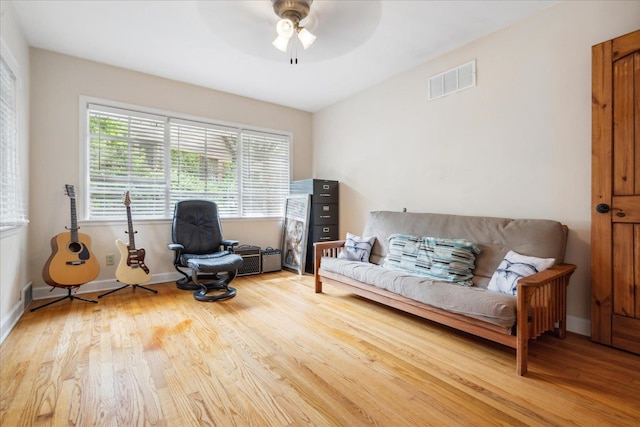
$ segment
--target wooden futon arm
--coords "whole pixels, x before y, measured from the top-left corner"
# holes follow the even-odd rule
[[[566,334],[566,291],[570,278],[577,266],[570,264],[560,264],[543,271],[519,280],[517,287],[517,334],[516,338],[517,358],[517,371],[519,375],[524,375],[527,371],[527,365],[528,343],[530,339],[534,339],[547,331],[553,331],[558,338],[564,338]]]
[[[345,240],[339,240],[335,241],[330,241],[320,242],[314,243],[315,251],[315,269],[317,270],[319,266],[320,259],[324,256],[333,257],[337,257],[339,253],[341,248],[344,247]]]
[[[540,286],[566,275],[571,275],[577,267],[571,264],[559,264],[535,274],[520,279],[518,283],[518,292],[521,286],[523,287]]]
[[[337,258],[340,252],[341,248],[343,248],[346,240],[338,240],[336,241],[330,241],[320,242],[314,243],[314,259],[315,257],[314,265],[315,287],[315,292],[320,294],[322,287],[318,273],[318,269],[320,268],[320,262],[322,257],[325,256]]]
[[[326,249],[337,248],[343,247],[345,243],[345,240],[338,240],[334,241],[327,241],[314,243],[314,247],[316,248],[316,252],[320,252]]]
[[[560,264],[543,271],[519,280],[517,287],[517,320],[520,345],[526,345],[526,340],[535,338],[547,331],[554,331],[559,338],[564,338],[566,334],[566,290],[571,276],[577,266],[570,264]],[[529,324],[528,329],[521,326]]]

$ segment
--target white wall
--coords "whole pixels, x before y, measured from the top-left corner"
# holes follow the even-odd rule
[[[285,131],[293,133],[292,179],[299,179],[311,177],[311,114],[297,110],[123,69],[38,49],[31,48],[31,85],[32,97],[31,120],[31,203],[33,215],[29,240],[29,276],[34,284],[34,299],[65,293],[59,289],[49,294],[50,287],[44,284],[41,273],[43,266],[51,253],[50,238],[63,231],[70,221],[69,200],[63,193],[63,184],[78,184],[80,179],[79,97],[83,95],[229,122]],[[82,231],[92,238],[91,249],[100,262],[101,270],[97,280],[81,287],[79,292],[116,287],[114,276],[119,257],[114,242],[116,238],[126,242],[126,214],[123,207],[124,221],[100,225],[79,222]],[[145,248],[147,252],[146,261],[153,274],[153,282],[169,280],[176,274],[172,262],[172,252],[166,248],[171,239],[170,221],[134,221],[137,247]],[[228,220],[222,222],[225,237],[237,239],[243,244],[280,247],[281,220]],[[105,266],[106,254],[116,254],[116,266]],[[135,209],[135,194],[133,196],[132,209]]]
[[[28,156],[29,150],[29,130],[28,126],[29,110],[29,49],[12,4],[3,0],[0,4],[0,32],[2,40],[2,56],[9,55],[15,62],[18,68],[13,70],[16,74],[18,85],[17,101],[18,115],[18,128],[17,133],[19,152],[20,179],[23,184],[24,200],[28,204],[29,172]],[[28,285],[29,279],[27,271],[27,239],[29,227],[23,226],[16,230],[0,235],[0,341],[1,343],[23,313],[23,302],[21,298],[21,290]]]
[[[570,330],[588,335],[590,311],[590,260],[591,46],[637,29],[640,25],[640,2],[570,1],[553,6],[526,20],[492,34],[410,70],[315,114],[313,118],[314,177],[340,180],[341,234],[362,232],[366,212],[373,210],[400,210],[522,218],[545,218],[558,220],[571,227],[566,260],[579,266],[569,286],[568,325]],[[430,102],[427,98],[427,78],[472,60],[477,59],[477,87]]]

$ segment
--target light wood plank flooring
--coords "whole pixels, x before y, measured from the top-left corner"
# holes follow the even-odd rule
[[[566,341],[545,335],[530,345],[529,372],[525,378],[516,376],[514,350],[449,329],[325,286],[324,294],[314,294],[312,277],[283,272],[238,278],[233,282],[239,293],[234,299],[217,303],[196,302],[189,291],[178,290],[173,283],[154,285],[158,295],[130,287],[101,299],[98,305],[68,300],[35,312],[27,312],[0,347],[0,426],[394,426],[513,426],[526,425],[637,426],[640,419],[640,357],[590,342],[587,338],[570,334]]]

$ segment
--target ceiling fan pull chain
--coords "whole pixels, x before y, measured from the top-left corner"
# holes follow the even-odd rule
[[[290,63],[292,66],[295,62],[296,66],[298,64],[297,51],[297,44],[295,43],[291,43],[290,46]]]

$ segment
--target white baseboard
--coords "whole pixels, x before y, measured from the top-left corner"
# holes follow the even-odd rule
[[[571,332],[586,336],[591,336],[591,331],[590,320],[577,317],[573,316],[567,316],[567,330]]]
[[[0,344],[2,344],[6,338],[13,329],[24,313],[24,302],[21,298],[11,309],[8,314],[0,320]],[[114,279],[110,279],[91,282],[74,289],[74,293],[80,294],[93,292],[108,291],[123,286]],[[55,288],[46,285],[36,288],[32,287],[32,295],[33,301],[51,298],[62,297],[68,294],[67,289]],[[175,281],[182,277],[178,272],[166,273],[154,274],[152,280],[144,286],[168,282]],[[30,282],[22,288],[21,295],[23,295],[26,288],[34,285]]]
[[[74,289],[73,293],[82,294],[94,292],[107,291],[121,287],[123,285],[114,279],[108,279],[106,280],[102,280],[90,282]],[[45,284],[44,286],[33,288],[33,300],[38,300],[65,296],[68,292],[66,289],[53,287]],[[145,284],[145,286],[161,283],[175,281],[182,277],[179,273],[175,272],[167,273],[153,274],[151,281]]]
[[[21,299],[13,306],[7,315],[3,317],[0,321],[0,344],[2,344],[6,338],[13,329],[24,313],[24,301]],[[20,295],[24,295],[24,289],[25,289],[32,285],[32,282],[28,282],[23,288]]]

